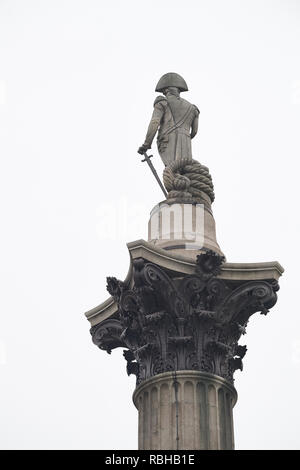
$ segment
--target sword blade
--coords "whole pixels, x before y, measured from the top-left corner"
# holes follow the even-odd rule
[[[165,197],[167,198],[167,193],[156,171],[150,159],[150,155],[149,157],[145,151],[144,155],[145,159],[144,161],[146,161],[151,170],[159,185],[162,190]]]

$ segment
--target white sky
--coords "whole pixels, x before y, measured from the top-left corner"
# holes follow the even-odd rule
[[[121,350],[115,350],[110,357],[93,346],[84,312],[106,300],[105,277],[110,274],[124,280],[130,263],[126,243],[146,236],[149,211],[163,197],[148,168],[142,164],[136,150],[143,142],[152,107],[156,82],[163,73],[174,70],[184,76],[191,90],[184,96],[200,108],[200,131],[193,143],[193,156],[211,169],[217,197],[213,206],[219,243],[229,262],[279,261],[287,271],[282,278],[278,303],[267,316],[253,315],[242,343],[248,346],[243,372],[237,371],[235,384],[240,397],[234,411],[236,449],[299,449],[300,331],[299,327],[298,240],[300,92],[300,3],[296,1],[172,1],[20,0],[0,0],[0,63],[1,245],[0,280],[0,448],[25,449],[137,449],[137,413],[131,400],[136,379],[127,376]],[[163,167],[154,146],[154,164],[161,175]]]

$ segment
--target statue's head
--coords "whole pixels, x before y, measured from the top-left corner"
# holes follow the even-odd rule
[[[184,79],[179,74],[170,72],[166,74],[161,77],[156,86],[155,91],[160,92],[165,92],[166,89],[170,89],[175,88],[179,90],[179,92],[189,91],[186,83]]]
[[[179,88],[175,87],[168,87],[164,89],[163,88],[162,93],[166,96],[168,94],[169,94],[179,97],[180,93],[180,92]]]

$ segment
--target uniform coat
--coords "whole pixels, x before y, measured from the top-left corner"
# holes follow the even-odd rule
[[[158,129],[157,143],[159,153],[165,165],[168,166],[177,159],[188,158],[192,159],[191,138],[196,135],[198,126],[198,117],[200,112],[197,107],[179,96],[169,93],[165,96],[159,95],[154,102],[154,109],[145,140],[145,145],[150,148],[155,135]]]

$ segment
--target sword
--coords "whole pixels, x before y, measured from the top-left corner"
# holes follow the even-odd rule
[[[140,161],[144,162],[146,161],[150,168],[159,185],[163,192],[165,197],[167,198],[167,193],[156,171],[150,159],[154,156],[152,155],[147,155],[147,154],[146,150],[143,154],[144,155],[144,159]]]

